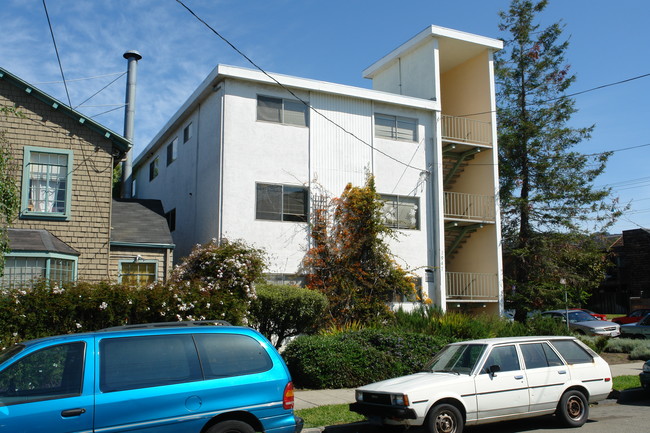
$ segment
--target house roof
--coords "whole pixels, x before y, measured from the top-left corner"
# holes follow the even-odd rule
[[[15,75],[0,67],[0,80],[4,80],[44,103],[48,105],[54,110],[59,111],[83,125],[110,140],[115,148],[124,154],[131,148],[132,144],[129,140],[70,107],[44,92],[21,79]]]
[[[197,105],[216,89],[220,82],[228,78],[277,86],[278,82],[289,89],[324,93],[333,95],[344,96],[432,111],[440,111],[440,101],[419,98],[375,90],[352,86],[274,73],[266,73],[252,69],[219,64],[212,71],[193,93],[162,128],[141,153],[134,159],[133,168],[137,167],[148,155],[166,142],[166,135],[176,126],[183,122],[188,113],[192,111]]]
[[[80,253],[46,230],[42,229],[18,229],[10,228],[7,230],[11,252],[48,252],[79,256]]]
[[[165,216],[161,200],[129,199],[115,199],[112,204],[111,245],[133,246],[163,248],[174,248],[173,242]]]

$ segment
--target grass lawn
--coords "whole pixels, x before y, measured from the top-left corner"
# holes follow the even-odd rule
[[[625,376],[618,376],[613,378],[613,389],[619,391],[620,391],[632,388],[637,388],[641,386],[640,379],[638,375],[627,375]]]
[[[297,415],[304,419],[305,424],[304,427],[309,428],[342,424],[351,423],[364,420],[364,417],[354,412],[349,411],[348,404],[339,404],[337,405],[329,405],[306,409],[297,410],[295,411]]]

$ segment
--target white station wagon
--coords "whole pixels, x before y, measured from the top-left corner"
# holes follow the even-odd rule
[[[554,413],[566,425],[578,428],[588,419],[589,404],[604,400],[612,390],[611,372],[608,364],[579,340],[571,337],[512,337],[469,341],[450,344],[441,350],[422,372],[366,385],[356,390],[356,402],[350,405],[350,410],[362,414],[375,424],[411,426],[425,426],[430,433],[461,433],[465,425],[475,425]]]

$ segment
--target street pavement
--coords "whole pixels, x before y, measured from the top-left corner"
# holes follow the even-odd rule
[[[295,390],[295,409],[306,409],[324,405],[345,404],[354,402],[354,389],[330,389],[326,390]],[[642,370],[643,362],[641,361],[631,363],[610,365],[612,376],[633,375],[638,375]]]

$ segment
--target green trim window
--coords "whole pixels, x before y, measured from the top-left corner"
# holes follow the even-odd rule
[[[419,230],[420,226],[419,198],[417,197],[395,195],[379,194],[384,203],[383,210],[384,224],[389,227],[397,229]]]
[[[145,286],[156,281],[157,277],[157,261],[144,261],[135,259],[137,261],[119,261],[119,282],[126,285],[135,286]]]
[[[77,257],[61,254],[42,252],[44,253],[35,252],[33,253],[9,253],[6,257],[4,274],[0,279],[0,287],[4,288],[17,287],[33,287],[37,282],[45,280],[52,284],[61,284],[71,282],[76,280],[77,272]]]
[[[24,150],[22,191],[21,202],[21,218],[29,218],[70,219],[72,179],[73,152],[69,150],[33,147],[25,145]]]
[[[375,137],[385,138],[397,140],[418,142],[418,120],[414,118],[409,118],[397,116],[375,113],[374,119],[375,127]]]
[[[300,101],[287,99],[270,97],[258,95],[257,102],[257,120],[262,121],[286,124],[300,126],[308,126],[308,107]]]
[[[256,219],[265,220],[306,222],[308,213],[308,189],[301,186],[296,186],[258,183],[256,186]]]

